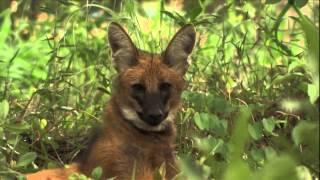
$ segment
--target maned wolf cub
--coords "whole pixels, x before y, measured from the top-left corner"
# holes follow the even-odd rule
[[[164,162],[165,166],[165,179],[172,179],[178,172],[175,163],[174,148],[175,136],[174,117],[179,108],[180,102],[180,96],[184,88],[185,84],[183,77],[187,70],[188,65],[187,59],[194,46],[196,34],[193,25],[187,25],[180,29],[173,38],[164,52],[160,54],[153,54],[137,49],[128,35],[122,27],[116,23],[111,23],[109,27],[108,36],[112,52],[114,64],[118,74],[115,83],[113,94],[105,110],[104,123],[102,130],[89,148],[83,159],[79,162],[71,164],[69,168],[51,169],[27,175],[28,180],[49,179],[67,179],[70,174],[78,172],[89,175],[95,167],[100,166],[103,170],[103,179],[114,177],[119,180],[130,179],[134,173],[137,180],[146,180],[153,179],[154,173]]]

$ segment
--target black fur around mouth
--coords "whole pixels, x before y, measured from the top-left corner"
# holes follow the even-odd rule
[[[160,124],[161,124],[161,122],[167,118],[168,114],[168,112],[165,113],[161,115],[157,116],[147,116],[142,112],[137,112],[138,115],[140,119],[144,121],[147,124],[151,126],[156,126]]]

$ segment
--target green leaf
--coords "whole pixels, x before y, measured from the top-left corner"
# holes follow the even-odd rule
[[[296,165],[294,161],[288,156],[280,156],[282,157],[277,157],[268,162],[261,170],[256,173],[253,179],[268,180],[282,180],[287,179],[294,180],[298,180],[297,175],[296,169]]]
[[[191,19],[191,21],[192,21],[198,17],[201,13],[202,12],[202,8],[199,2],[200,1],[193,1],[197,3],[194,3],[192,9],[190,9],[186,15],[187,17]]]
[[[238,116],[238,117],[235,122],[236,122],[234,127],[235,127],[232,133],[229,144],[230,150],[230,161],[242,161],[241,157],[244,151],[244,148],[248,139],[249,135],[247,130],[248,126],[248,121],[250,117],[251,113],[251,111],[249,108],[243,107],[242,109],[241,107],[240,113]]]
[[[196,113],[195,116],[195,123],[200,130],[209,130],[213,128],[213,122],[215,118],[218,118],[215,116],[210,116],[210,114],[206,113]]]
[[[248,166],[245,162],[241,161],[235,161],[237,162],[232,162],[230,166],[228,168],[224,175],[224,180],[237,180],[237,179],[241,180],[245,180],[250,179],[251,174],[250,170]]]
[[[215,155],[213,154],[218,153],[223,151],[224,141],[221,139],[217,139],[210,136],[211,137],[203,138],[195,138],[196,145],[199,149],[207,154]]]
[[[188,156],[183,156],[179,159],[179,163],[181,170],[182,174],[189,179],[196,180],[201,180],[206,179],[202,176],[204,175],[202,167],[198,164],[197,164]]]
[[[2,140],[4,133],[3,128],[1,126],[0,128],[0,137]]]
[[[214,113],[225,113],[225,114],[229,113],[233,111],[233,107],[232,106],[228,101],[223,98],[214,96],[209,96],[204,100],[207,100],[207,105],[210,111]],[[201,103],[202,102],[198,103],[201,104]]]
[[[312,122],[302,121],[293,129],[292,134],[292,138],[296,145],[305,144],[309,145],[314,146],[318,143],[319,144],[318,139],[319,141],[319,125],[316,123]],[[319,147],[318,148],[319,150]]]
[[[157,171],[158,175],[158,179],[163,179],[166,175],[166,164],[167,163],[163,162]]]
[[[292,138],[297,148],[302,147],[300,146],[301,144],[303,148],[303,152],[301,154],[301,159],[308,164],[308,165],[317,167],[318,170],[319,166],[319,126],[318,122],[302,121],[293,129],[292,134]]]
[[[277,152],[271,147],[266,147],[262,150],[264,150],[264,153],[266,157],[266,160],[270,160],[274,159],[277,155]]]
[[[312,180],[312,176],[308,168],[304,166],[298,166],[297,169],[298,176],[299,180]]]
[[[47,125],[47,120],[45,119],[40,119],[39,122],[40,129],[43,129],[41,130],[45,129],[45,128]]]
[[[273,118],[264,118],[262,121],[263,126],[266,131],[271,134],[272,134],[273,131],[275,127],[276,122],[275,121]]]
[[[284,84],[285,83],[292,81],[294,79],[296,79],[300,77],[304,77],[305,76],[301,73],[288,73],[290,74],[281,75],[277,75],[276,78],[273,79],[270,85]]]
[[[15,178],[18,180],[26,180],[26,177],[24,175],[20,174],[21,175],[17,175],[19,176]],[[4,180],[7,180],[5,177]]]
[[[254,148],[250,151],[250,153],[251,157],[257,162],[261,164],[263,164],[265,157],[264,151],[262,149]]]
[[[316,99],[317,100],[319,96],[319,87],[318,89],[317,85],[313,84],[308,84],[307,89],[308,87],[308,93],[309,99],[312,104],[315,103]]]
[[[248,131],[250,135],[254,140],[258,140],[263,137],[263,127],[260,122],[256,122],[253,124],[249,124],[248,127]]]
[[[0,28],[0,35],[1,33],[0,40],[0,44],[5,44],[6,39],[8,38],[11,30],[11,21],[10,14],[11,16],[10,10],[5,10],[7,11],[3,11],[0,15],[0,19],[2,19]]]
[[[300,8],[304,7],[308,2],[308,0],[295,0],[295,5]]]
[[[103,173],[103,171],[101,167],[99,167],[101,166],[97,167],[92,171],[91,176],[93,179],[97,180],[101,179],[101,177]]]
[[[6,118],[9,112],[9,104],[7,100],[2,100],[4,101],[0,102],[0,121],[4,121]]]
[[[183,18],[180,14],[176,13],[174,14],[168,11],[161,11],[161,13],[173,19],[175,22],[176,23],[182,26],[182,25],[186,24],[186,20],[184,19]]]
[[[220,120],[216,115],[207,113],[196,113],[194,117],[195,123],[200,130],[212,130],[213,133],[219,136],[223,136],[227,134],[227,121],[225,120]]]
[[[314,84],[316,89],[317,89],[318,93],[315,93],[314,87],[312,87],[310,91],[311,96],[308,94],[311,100],[314,100],[319,93],[319,30],[313,22],[306,16],[302,14],[298,8],[294,8],[299,15],[299,19],[297,21],[300,23],[303,30],[305,34],[307,42],[307,46],[309,54],[308,55],[307,68],[308,66],[307,70],[309,70],[312,76],[312,84]]]
[[[302,68],[306,67],[305,66],[304,62],[302,61],[293,61],[289,64],[288,68],[288,72],[292,72],[297,69]]]
[[[86,176],[87,175],[76,173],[72,173],[68,178],[68,180],[92,180]]]
[[[198,113],[195,113],[194,118],[195,123],[197,127],[201,130],[205,130],[207,127],[208,120],[203,118],[205,117],[203,114],[201,118],[200,113],[196,112]]]
[[[266,0],[266,2],[264,3],[269,4],[275,4],[280,2],[282,0]]]
[[[29,152],[19,157],[18,161],[16,166],[18,167],[22,167],[28,165],[34,161],[36,159],[37,155],[35,152]]]
[[[7,130],[11,132],[20,133],[28,131],[30,129],[30,125],[27,123],[23,121],[24,122],[13,124],[5,124],[4,126],[5,130]]]

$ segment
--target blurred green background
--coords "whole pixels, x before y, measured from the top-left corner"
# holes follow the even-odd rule
[[[42,0],[1,0],[0,6],[0,179],[22,178],[21,174],[59,166],[70,163],[87,144],[90,128],[101,121],[100,117],[112,90],[112,79],[115,74],[111,60],[111,54],[106,35],[108,24],[113,21],[123,25],[139,48],[153,52],[161,52],[179,27],[188,23],[194,24],[197,30],[197,42],[191,58],[190,67],[186,76],[189,85],[183,95],[183,107],[176,120],[178,133],[176,153],[182,173],[176,179],[223,179],[227,180],[248,179],[278,180],[289,179],[306,180],[319,179],[319,0],[291,0],[287,1],[273,0],[254,1],[190,0],[168,0],[156,1],[112,0],[108,1],[96,0]],[[92,179],[99,179],[99,174],[93,174]],[[160,180],[163,172],[159,170]]]

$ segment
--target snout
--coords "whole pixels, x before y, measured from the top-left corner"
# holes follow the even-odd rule
[[[138,113],[139,117],[146,123],[151,126],[156,126],[158,125],[167,117],[168,113],[160,111],[156,111],[154,112],[142,113]]]

